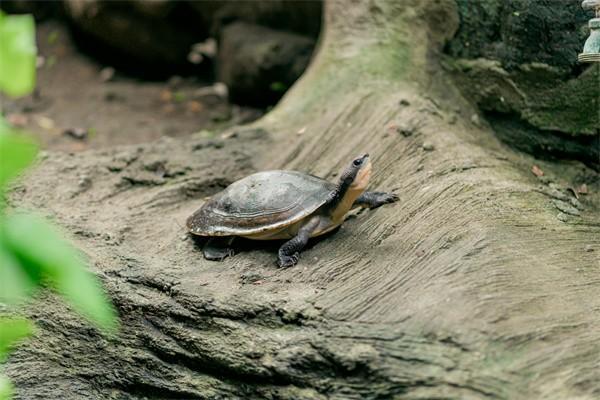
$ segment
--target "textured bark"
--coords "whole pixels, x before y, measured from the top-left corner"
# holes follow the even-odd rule
[[[538,161],[500,144],[439,66],[439,51],[459,23],[454,1],[408,1],[328,2],[319,52],[309,69],[271,113],[250,127],[234,129],[219,139],[164,140],[140,146],[77,154],[49,154],[13,197],[13,202],[44,209],[68,229],[88,255],[120,311],[124,329],[118,337],[106,339],[67,312],[52,296],[41,299],[32,313],[40,328],[37,337],[12,355],[6,372],[17,384],[20,398],[134,398],[405,399],[456,398],[467,399],[598,398],[600,383],[597,355],[600,350],[599,318],[600,184],[597,174],[580,164]],[[239,254],[221,263],[203,261],[199,248],[185,233],[183,223],[205,198],[250,172],[267,168],[299,169],[330,178],[355,155],[368,150],[374,161],[373,189],[396,191],[401,199],[398,205],[357,213],[336,233],[312,245],[293,269],[276,269],[276,244],[242,243]],[[567,188],[586,182],[591,193],[576,199]],[[535,162],[546,174],[538,179],[529,170]]]

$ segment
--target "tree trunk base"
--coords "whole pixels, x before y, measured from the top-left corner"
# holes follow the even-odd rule
[[[330,2],[320,56],[277,108],[253,126],[235,129],[216,139],[163,140],[145,145],[74,154],[49,154],[13,196],[13,203],[46,210],[71,233],[88,256],[121,313],[123,327],[120,336],[106,340],[52,297],[43,298],[30,312],[40,328],[37,336],[12,355],[6,373],[18,386],[18,398],[196,398],[200,399],[263,398],[273,399],[590,398],[600,396],[600,374],[596,368],[600,339],[599,319],[600,179],[582,164],[536,161],[501,144],[439,69],[429,71],[423,48],[385,47],[395,43],[361,37],[359,64],[353,42],[345,38],[342,20],[355,18],[357,30],[369,25],[362,16],[411,22],[413,36],[439,40],[440,32],[428,32],[417,0],[409,6],[359,3],[346,11],[343,2]],[[356,154],[370,152],[375,169],[370,188],[398,193],[399,204],[354,214],[337,233],[313,243],[293,269],[276,268],[276,245],[256,242],[221,263],[206,261],[184,227],[185,219],[209,196],[251,172],[267,168],[299,169],[330,179]],[[590,193],[576,198],[570,188],[586,182]],[[540,178],[530,172],[534,163],[545,172]]]

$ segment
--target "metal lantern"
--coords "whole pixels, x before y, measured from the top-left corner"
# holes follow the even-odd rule
[[[582,5],[583,9],[595,11],[595,17],[589,21],[590,34],[584,45],[583,52],[579,54],[578,58],[579,62],[600,62],[600,0],[583,0]]]

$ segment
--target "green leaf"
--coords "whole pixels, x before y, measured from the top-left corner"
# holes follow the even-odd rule
[[[4,247],[2,240],[3,236],[0,236],[0,302],[8,304],[16,304],[24,301],[33,290],[35,286],[35,282],[28,275],[19,264],[19,263]]]
[[[173,100],[178,103],[184,102],[186,99],[186,94],[180,91],[178,91],[173,93]]]
[[[37,153],[37,147],[33,141],[29,138],[20,134],[14,134],[12,129],[8,126],[4,120],[0,116],[0,190],[4,187],[8,181],[16,176],[33,161]]]
[[[13,388],[11,382],[5,377],[0,375],[0,400],[8,400],[12,399],[13,393]]]
[[[288,88],[288,86],[282,82],[273,82],[270,84],[270,88],[272,91],[279,92],[285,92]]]
[[[33,324],[28,320],[21,318],[12,318],[0,317],[0,361],[4,359],[11,347],[19,341],[28,336],[33,332]]]
[[[32,91],[35,85],[36,44],[35,43],[35,24],[32,15],[6,15],[0,11],[0,89],[11,96],[22,96]]]
[[[96,277],[87,270],[80,254],[74,247],[64,240],[59,232],[50,224],[43,219],[31,214],[16,213],[6,217],[4,228],[6,247],[14,253],[30,276],[35,276],[36,272],[71,303],[74,309],[108,332],[115,330],[117,325],[116,313],[103,291]]]
[[[57,30],[53,30],[47,37],[47,43],[51,45],[55,44],[57,41],[59,37],[59,33]]]

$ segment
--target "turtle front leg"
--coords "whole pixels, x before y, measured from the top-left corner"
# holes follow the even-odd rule
[[[312,233],[318,226],[321,219],[317,216],[310,219],[298,232],[296,236],[283,244],[278,251],[278,264],[280,268],[286,268],[294,266],[298,261],[299,257],[299,253],[306,245]]]
[[[217,261],[221,261],[227,257],[234,255],[234,250],[230,247],[235,237],[211,237],[206,243],[203,247],[202,251],[205,259],[210,260]]]
[[[399,200],[399,198],[396,194],[392,193],[380,192],[364,192],[356,199],[353,205],[355,207],[363,207],[373,209],[381,206],[385,204],[393,203]]]

